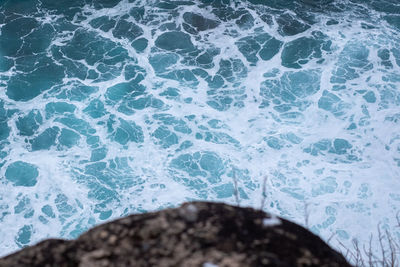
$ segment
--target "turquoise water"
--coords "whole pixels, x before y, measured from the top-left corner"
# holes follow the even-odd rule
[[[63,1],[37,0],[0,0],[0,244],[1,256],[48,237],[74,238],[93,225],[129,214],[176,206],[185,201],[202,199],[235,203],[235,185],[241,205],[260,208],[263,196],[267,196],[264,209],[307,226],[324,239],[331,237],[331,245],[348,244],[354,238],[366,243],[378,224],[400,236],[399,228],[394,227],[400,201],[400,5],[399,0],[292,0],[264,0],[234,1],[216,0],[188,1],[78,0]],[[268,177],[264,194],[264,177]]]

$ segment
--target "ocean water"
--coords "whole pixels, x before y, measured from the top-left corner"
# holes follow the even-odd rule
[[[0,254],[4,255],[48,237],[73,238],[94,225],[129,214],[145,212],[176,206],[185,201],[196,200],[221,201],[260,208],[265,197],[264,209],[306,226],[337,248],[339,243],[350,244],[353,238],[366,243],[379,224],[399,239],[400,229],[395,227],[395,218],[400,206],[400,2],[396,0],[260,0],[237,1],[217,0],[180,1],[126,0],[0,0]]]

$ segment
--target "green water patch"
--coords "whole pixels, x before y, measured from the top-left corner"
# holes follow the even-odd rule
[[[31,239],[33,230],[33,226],[31,225],[25,225],[21,228],[20,228],[15,238],[15,243],[21,248],[29,244]]]
[[[228,110],[231,106],[240,107],[244,106],[243,100],[247,97],[245,93],[245,87],[240,85],[240,80],[241,80],[247,77],[248,71],[242,61],[238,59],[221,59],[219,63],[219,68],[217,72],[213,77],[209,76],[205,79],[208,84],[210,88],[207,92],[208,99],[207,104],[211,107],[215,109],[220,111],[224,111]]]
[[[363,97],[366,101],[368,103],[375,103],[377,99],[376,98],[375,93],[373,91],[369,91],[363,95]]]
[[[337,232],[336,233],[340,239],[348,240],[350,237],[350,236],[347,231],[340,229],[335,231]]]
[[[379,49],[377,54],[378,56],[381,60],[380,64],[384,66],[384,67],[389,69],[393,68],[393,65],[390,59],[390,50],[383,48],[384,49]]]
[[[289,68],[300,69],[303,65],[307,63],[313,59],[321,59],[324,52],[329,52],[331,49],[331,42],[323,33],[319,32],[314,32],[308,37],[301,37],[285,44],[281,55],[282,65]],[[321,62],[320,60],[316,63]]]
[[[68,20],[72,20],[76,14],[80,13],[81,12],[81,8],[86,4],[86,1],[74,0],[60,0],[59,2],[55,3],[54,1],[48,0],[41,0],[39,4],[40,7],[51,12],[55,14],[61,15]]]
[[[149,107],[156,108],[161,108],[164,104],[162,101],[146,93],[146,89],[143,85],[139,84],[134,80],[127,83],[120,83],[108,88],[106,94],[107,104],[116,105],[118,110],[119,111],[127,115],[131,115],[137,110],[142,110]]]
[[[102,160],[106,158],[108,150],[106,147],[100,147],[102,148],[93,149],[91,153],[90,161],[92,161],[93,162]]]
[[[53,86],[60,83],[64,77],[64,69],[60,66],[54,63],[52,59],[48,57],[45,56],[37,58],[35,56],[35,61],[39,61],[31,68],[25,72],[18,73],[12,76],[9,80],[7,84],[6,95],[11,99],[18,101],[28,101],[38,96],[43,92],[49,90]],[[17,69],[19,68],[17,64]]]
[[[267,142],[267,144],[271,149],[279,150],[283,148],[285,144],[284,141],[279,138],[272,136],[263,139]]]
[[[92,148],[98,148],[100,144],[100,137],[98,136],[87,136],[86,141],[87,144]]]
[[[161,121],[164,125],[171,125],[175,131],[185,134],[189,134],[193,132],[192,131],[191,129],[183,119],[179,119],[169,114],[165,113],[158,113],[160,114],[155,114],[153,115],[153,119]]]
[[[137,39],[133,42],[132,42],[131,46],[139,53],[143,52],[147,47],[148,45],[148,40],[145,38],[139,38]]]
[[[198,86],[199,82],[198,80],[191,70],[187,69],[180,69],[178,70],[174,70],[168,73],[160,75],[159,76],[163,78],[170,79],[178,81],[183,84],[186,84],[192,87]]]
[[[25,162],[21,161],[17,161],[12,163],[7,167],[5,174],[5,178],[9,181],[15,186],[20,186],[31,187],[36,185],[38,176],[39,174],[38,169],[35,165]]]
[[[39,110],[31,110],[27,115],[19,117],[17,121],[16,122],[17,129],[19,130],[19,134],[23,136],[31,136],[38,130],[39,126],[43,123],[43,119],[41,114]]]
[[[214,67],[214,58],[221,53],[219,48],[209,48],[207,49],[196,57],[196,65],[200,67],[205,69],[209,69]]]
[[[369,54],[369,49],[361,43],[357,42],[349,42],[344,48],[340,54],[336,67],[332,73],[331,82],[334,83],[343,84],[347,81],[355,79],[360,77],[360,75],[373,68],[373,64],[368,60]]]
[[[87,164],[83,170],[76,170],[81,174],[76,176],[77,181],[85,185],[89,189],[88,196],[96,202],[94,212],[95,213],[99,214],[99,219],[103,220],[108,218],[112,215],[112,211],[109,206],[113,203],[118,202],[119,196],[118,191],[137,186],[137,193],[142,189],[141,185],[147,181],[134,174],[134,172],[129,165],[130,159],[123,157],[117,157],[106,161],[101,161]]]
[[[87,196],[96,203],[93,210],[94,214],[98,214],[100,220],[104,220],[110,217],[113,213],[109,206],[118,204],[120,196],[119,195],[119,190],[123,190],[136,185],[140,185],[144,183],[144,180],[134,175],[132,169],[129,167],[127,158],[116,158],[105,162],[103,161],[87,164],[84,169],[78,169],[74,171],[76,175],[75,178],[77,182],[87,187],[89,191]],[[136,192],[140,192],[139,188]]]
[[[152,20],[151,19],[155,18],[152,16],[145,16],[146,12],[145,10],[146,10],[144,6],[133,6],[129,11],[129,15],[134,18],[134,20],[138,22],[138,23],[145,24]]]
[[[289,133],[282,133],[278,135],[277,134],[265,137],[263,139],[269,147],[275,150],[280,150],[286,147],[292,147],[293,145],[297,145],[301,143],[303,140],[302,138],[291,132],[287,132]]]
[[[126,158],[117,158],[116,161],[108,162],[98,162],[86,165],[85,170],[85,174],[93,177],[94,178],[98,179],[99,183],[113,190],[120,189],[125,189],[144,182],[144,180],[134,175],[132,170],[129,166]],[[117,169],[116,162],[120,165],[121,169]],[[127,174],[121,173],[123,169]],[[114,167],[110,166],[114,163]]]
[[[215,20],[209,19],[204,17],[199,14],[194,13],[190,12],[187,12],[183,14],[183,19],[185,23],[182,24],[183,28],[189,33],[194,34],[201,31],[210,30],[215,28],[219,26],[219,22]]]
[[[393,48],[391,49],[392,55],[393,55],[398,66],[400,66],[400,48]]]
[[[69,199],[66,195],[61,193],[62,194],[58,194],[54,201],[55,206],[58,212],[58,216],[59,220],[63,223],[69,218],[74,215],[77,211]]]
[[[59,145],[61,145],[60,149],[62,149],[62,146],[64,146],[68,148],[70,148],[78,144],[78,143],[80,139],[80,135],[74,131],[69,129],[63,128],[61,131],[60,135],[58,137],[58,141]]]
[[[41,209],[42,213],[48,217],[51,218],[55,218],[56,216],[52,207],[53,206],[48,205],[44,205]]]
[[[89,189],[88,196],[91,199],[97,202],[95,205],[94,212],[99,214],[100,219],[105,219],[109,217],[112,213],[112,211],[110,215],[110,209],[107,207],[112,203],[118,202],[118,193],[114,190],[110,188],[106,185],[102,184],[102,182],[92,175],[77,175],[77,182],[85,185]],[[92,166],[88,168],[88,171],[94,173],[101,176],[100,179],[104,179],[107,177],[103,175],[104,169],[101,164],[96,166]],[[92,170],[96,168],[99,170]]]
[[[216,154],[212,152],[207,151],[203,152],[196,152],[193,154],[183,154],[172,160],[170,166],[174,169],[182,171],[188,174],[192,178],[183,178],[181,181],[185,186],[192,187],[192,189],[196,190],[207,187],[206,181],[213,184],[217,183],[221,181],[221,176],[225,171],[222,159]]]
[[[355,151],[352,144],[348,140],[340,138],[337,138],[332,140],[328,139],[323,139],[303,149],[303,151],[310,154],[314,156],[318,156],[320,155],[325,156],[329,156],[329,155],[333,156],[333,160],[338,162],[345,163],[351,163],[360,160]]]
[[[325,209],[325,214],[329,215],[330,216],[336,216],[338,212],[337,213],[337,209],[331,206],[327,206]]]
[[[68,82],[68,83],[60,85],[55,86],[52,90],[50,90],[46,96],[46,97],[50,97],[54,95],[57,99],[63,99],[73,101],[82,102],[87,99],[88,99],[90,95],[98,91],[98,87],[94,86],[87,86],[79,82]]]
[[[1,28],[2,39],[1,37],[0,42],[0,46],[2,53],[3,53],[9,56],[17,56],[19,51],[23,44],[23,37],[27,35],[40,25],[37,20],[33,18],[23,17],[16,18],[16,19],[9,21]]]
[[[288,13],[284,13],[284,14],[278,16],[276,20],[277,23],[279,28],[278,27],[278,32],[283,36],[292,36],[303,32],[309,29],[311,25],[309,25],[298,18]]]
[[[143,30],[137,25],[134,23],[121,18],[121,20],[120,18],[112,31],[114,37],[121,39],[123,38],[132,41],[136,39],[143,34]]]
[[[108,100],[112,102],[118,102],[127,98],[132,98],[144,95],[145,93],[146,88],[143,86],[134,82],[130,82],[126,83],[120,83],[108,88],[105,95]]]
[[[344,4],[339,4],[333,0],[305,0],[283,1],[275,1],[253,0],[249,0],[250,3],[257,5],[268,7],[267,11],[274,12],[284,13],[282,14],[287,15],[282,18],[284,21],[289,15],[295,20],[301,20],[297,23],[293,23],[291,19],[286,22],[282,22],[282,25],[288,25],[287,31],[289,31],[289,34],[294,34],[300,31],[306,26],[298,26],[298,24],[308,24],[310,25],[314,23],[316,13],[334,12],[339,12],[344,10],[348,10],[348,6]]]
[[[252,36],[248,36],[240,39],[235,43],[239,50],[246,58],[248,62],[253,63],[258,62],[259,58],[266,61],[269,60],[279,52],[282,46],[283,42],[276,39],[268,34],[264,33],[264,34],[257,35],[253,37]]]
[[[155,72],[158,73],[164,73],[170,70],[170,68],[178,62],[179,56],[173,53],[158,53],[160,54],[156,54],[152,55],[149,59],[149,62],[152,66]]]
[[[2,8],[0,18],[0,20],[2,23],[8,20],[6,19],[10,17],[12,18],[16,18],[20,17],[18,15],[35,13],[37,10],[37,2],[35,1],[25,1],[19,2],[17,6],[14,2],[5,2],[5,0],[2,4]]]
[[[206,126],[201,126],[200,125],[198,133],[197,131],[195,136],[199,141],[200,139],[205,141],[217,144],[229,144],[238,147],[240,146],[240,142],[235,139],[227,133],[209,130]]]
[[[242,13],[238,19],[236,19],[235,23],[243,30],[247,30],[251,29],[254,25],[255,20],[253,16],[249,11],[245,10],[244,10],[240,13]]]
[[[398,107],[400,104],[400,93],[396,84],[385,81],[387,82],[383,84],[384,85],[380,84],[375,85],[379,93],[380,102],[379,103],[380,108],[387,109],[391,107]]]
[[[334,193],[338,187],[338,185],[336,181],[336,178],[332,177],[327,177],[323,179],[318,183],[313,185],[312,188],[312,192],[311,192],[313,197],[316,197],[321,195],[330,194]]]
[[[221,132],[217,132],[211,131],[209,132],[205,132],[204,135],[204,139],[205,141],[214,143],[219,144],[234,144],[232,145],[239,147],[241,143],[229,135],[228,134]]]
[[[382,12],[388,14],[400,14],[400,8],[397,1],[393,0],[384,1],[374,0],[369,0],[371,1],[366,1],[366,4],[376,11]],[[359,3],[365,3],[364,1],[358,0],[353,0],[354,2]]]
[[[177,8],[180,6],[188,6],[195,5],[195,3],[191,1],[159,1],[158,3],[157,1],[156,7],[163,9],[170,10],[172,10]]]
[[[179,143],[179,138],[174,132],[169,130],[168,128],[164,126],[161,126],[157,128],[152,134],[152,135],[159,140],[154,143],[159,144],[164,148],[168,148],[173,145],[175,145]]]
[[[129,142],[142,143],[144,142],[144,135],[141,127],[137,125],[132,121],[127,121],[123,119],[119,118],[118,120],[115,116],[111,116],[107,122],[107,126],[110,139],[122,145],[128,144]]]
[[[304,149],[304,152],[309,153],[314,156],[316,156],[324,152],[324,151],[328,151],[328,150],[331,145],[331,141],[327,139],[324,139],[312,145],[308,148]]]
[[[32,206],[30,198],[25,195],[21,197],[20,194],[17,198],[18,202],[16,206],[14,206],[14,213],[23,215],[24,218],[29,218],[33,217],[34,213],[35,212],[33,207]]]
[[[4,148],[9,144],[8,139],[11,130],[8,124],[9,118],[17,111],[4,108],[4,103],[1,99],[0,101],[0,160],[4,159],[8,154]],[[5,163],[5,161],[0,161],[0,169]]]
[[[271,59],[279,52],[282,46],[283,42],[278,40],[273,37],[270,38],[264,42],[262,47],[258,54],[262,60],[267,61]]]
[[[185,121],[177,118],[169,114],[162,113],[153,115],[153,119],[159,121],[162,125],[157,128],[152,134],[156,139],[155,143],[160,144],[163,148],[167,148],[171,146],[179,143],[179,136],[174,132],[178,132],[184,134],[190,134],[192,131]]]
[[[334,216],[330,216],[320,224],[317,224],[316,227],[318,227],[320,229],[325,229],[332,225],[336,222],[336,217]]]
[[[49,150],[52,146],[56,145],[56,141],[60,131],[59,127],[53,126],[55,127],[48,128],[44,130],[44,131],[34,138],[28,141],[30,142],[32,151],[43,150]]]
[[[331,93],[325,90],[322,95],[320,99],[318,101],[318,107],[331,113],[336,117],[340,117],[344,115],[351,107],[348,103],[346,103],[334,93]]]
[[[242,30],[247,30],[251,29],[254,25],[255,20],[251,12],[244,8],[235,8],[227,1],[210,1],[206,0],[202,2],[201,8],[211,9],[209,8],[212,7],[211,11],[214,16],[218,18],[217,20],[225,22],[233,22]]]
[[[280,138],[284,140],[286,140],[293,144],[300,144],[303,140],[304,139],[291,132],[287,132],[289,133],[281,134],[280,133]]]
[[[182,142],[179,147],[176,151],[176,152],[180,152],[181,151],[189,148],[193,146],[194,145],[193,142],[189,141],[190,140],[186,140]]]
[[[216,73],[221,76],[224,80],[231,83],[241,79],[247,77],[247,69],[241,60],[237,59],[221,59],[219,63],[219,69]]]
[[[116,20],[111,18],[108,16],[102,16],[100,17],[99,17],[92,19],[89,23],[93,28],[103,30],[101,31],[107,32],[114,28],[116,24]]]
[[[204,0],[206,1],[201,1],[202,5],[200,7],[204,8],[209,6],[213,15],[214,15],[221,21],[227,22],[226,21],[238,19],[240,16],[240,14],[237,14],[236,10],[229,6],[227,2],[225,1],[216,1]]]
[[[60,47],[60,50],[64,55],[73,60],[79,61],[80,60],[85,60],[87,64],[92,66],[96,63],[102,60],[107,51],[112,50],[110,49],[115,48],[115,44],[110,41],[105,40],[93,33],[82,30],[77,30],[74,34],[68,45]],[[103,46],[99,43],[104,41]]]
[[[226,90],[212,91],[207,92],[211,99],[207,101],[207,104],[214,109],[220,111],[225,111],[229,109],[232,105],[238,104],[239,107],[243,107],[243,103],[239,97],[239,102],[235,103],[233,96],[229,96],[230,90]],[[237,90],[240,92],[244,92],[244,90]]]
[[[146,70],[141,67],[137,65],[133,64],[129,64],[125,66],[125,72],[124,74],[125,78],[127,81],[139,84],[142,80],[143,81],[146,75]]]
[[[216,119],[212,119],[207,122],[208,126],[214,129],[216,129],[227,128],[228,126],[224,124],[221,120]]]
[[[149,58],[149,62],[158,76],[162,78],[175,80],[185,85],[193,87],[198,86],[199,82],[196,76],[199,74],[197,70],[192,70],[180,67],[176,67],[179,60],[181,64],[194,65],[198,65],[208,67],[212,66],[212,63],[208,64],[201,64],[202,56],[206,57],[211,56],[204,53],[200,55],[200,51],[195,51],[195,55],[187,56],[187,55],[183,58],[175,53],[164,52],[160,53],[155,53]],[[197,59],[200,59],[200,63],[192,59],[197,57],[198,55]],[[185,62],[185,58],[190,59],[188,62]],[[206,71],[204,74],[207,75]],[[203,74],[199,76],[204,76]]]
[[[54,50],[60,54],[60,56],[66,57],[74,61],[84,60],[88,65],[96,67],[96,71],[99,76],[95,81],[107,81],[120,75],[123,69],[124,62],[129,59],[135,61],[135,60],[129,57],[127,50],[126,50],[117,44],[94,33],[79,29],[74,32],[74,35],[67,45],[59,47],[54,46]]]
[[[59,59],[57,59],[58,63],[62,65],[64,67],[65,73],[68,78],[77,78],[82,80],[89,79],[94,80],[100,77],[100,73],[92,69],[90,71],[86,65],[80,62],[68,59],[62,58]],[[59,51],[54,46],[52,47],[53,55],[59,54],[61,55],[63,54]]]
[[[8,71],[14,64],[14,60],[13,60],[4,56],[13,57],[17,57],[16,60],[19,64],[18,69],[23,71],[23,66],[30,60],[29,57],[34,57],[37,61],[38,54],[44,56],[43,54],[50,44],[55,32],[51,25],[47,23],[39,24],[38,21],[33,18],[23,17],[18,17],[14,14],[14,18],[5,20],[2,29],[2,37],[0,41],[0,71]]]
[[[345,154],[346,154],[348,150],[352,148],[352,146],[347,140],[338,138],[333,140],[333,146],[330,148],[329,153],[332,153],[340,155]]]
[[[305,193],[303,189],[297,188],[284,187],[280,189],[280,191],[285,193],[291,197],[298,200],[304,201],[305,197]]]
[[[227,198],[232,197],[235,193],[235,189],[233,184],[231,183],[226,183],[212,188],[212,192],[213,190],[216,194],[216,197],[219,199]]]
[[[365,202],[353,202],[355,203],[350,203],[345,206],[348,209],[354,212],[361,213],[371,213],[371,207],[367,205],[363,203]]]
[[[96,133],[96,130],[92,128],[88,122],[82,119],[80,119],[71,114],[72,115],[67,114],[66,116],[61,117],[57,117],[54,121],[62,124],[84,136],[92,135]]]
[[[285,116],[290,116],[290,112],[303,111],[312,103],[307,98],[317,93],[320,89],[320,72],[316,70],[299,71],[295,72],[291,71],[282,73],[281,76],[277,69],[263,75],[267,78],[261,85],[260,90],[260,94],[263,99],[263,101],[260,107],[265,107],[271,104],[273,105],[275,110],[279,113],[282,118]]]
[[[0,72],[5,72],[11,69],[14,65],[14,60],[10,58],[3,56],[1,50],[0,51]]]
[[[45,108],[46,114],[46,119],[48,119],[54,116],[67,114],[69,113],[73,114],[76,109],[76,106],[72,104],[64,102],[51,102],[47,104],[46,104]]]
[[[168,88],[159,94],[159,95],[164,97],[168,99],[178,99],[180,95],[180,93],[179,89],[171,87],[168,87]]]
[[[112,8],[118,5],[121,1],[122,0],[86,0],[87,3],[92,5],[97,9]]]
[[[358,190],[357,197],[361,199],[366,199],[370,198],[373,194],[372,190],[369,184],[366,183],[362,183],[359,188]]]
[[[171,32],[166,32],[161,34],[155,41],[155,45],[159,48],[169,51],[190,52],[196,49],[191,41],[190,35],[187,34],[179,31],[169,31]]]
[[[23,38],[23,43],[21,47],[18,51],[18,55],[36,55],[40,53],[45,53],[49,47],[51,42],[55,35],[55,30],[50,23],[45,23],[38,26],[34,28],[30,33]]]
[[[95,119],[101,118],[102,117],[107,114],[107,112],[105,108],[104,103],[98,99],[93,99],[89,104],[83,111],[91,117]]]

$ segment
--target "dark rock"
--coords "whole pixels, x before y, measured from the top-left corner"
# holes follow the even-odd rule
[[[97,266],[216,266],[223,267],[268,266],[349,266],[344,257],[332,249],[319,238],[307,230],[291,222],[251,208],[241,208],[219,203],[198,202],[184,204],[178,208],[151,213],[134,215],[98,226],[83,234],[76,240],[69,241],[52,239],[44,241],[1,259],[0,266],[27,266],[31,267],[38,266],[83,266],[88,267]]]

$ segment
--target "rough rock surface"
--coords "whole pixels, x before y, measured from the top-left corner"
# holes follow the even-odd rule
[[[42,242],[0,259],[0,266],[26,266],[33,267],[58,266],[56,267],[71,266],[89,267],[114,266],[198,266],[203,267],[214,266],[225,267],[268,266],[349,266],[344,257],[332,249],[319,238],[307,230],[286,220],[249,208],[241,208],[219,203],[202,202],[184,203],[180,208],[165,210],[153,213],[133,215],[98,226],[83,234],[76,240],[71,241],[51,239]]]

